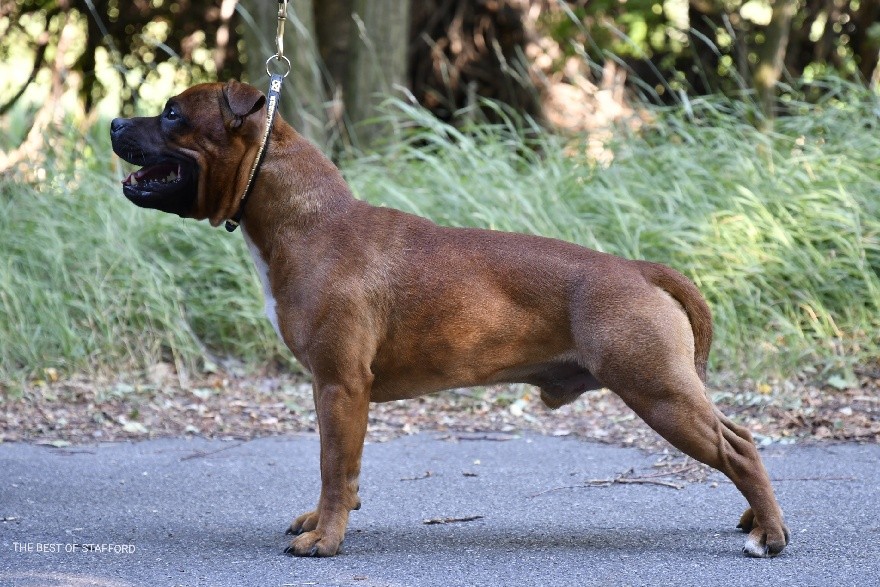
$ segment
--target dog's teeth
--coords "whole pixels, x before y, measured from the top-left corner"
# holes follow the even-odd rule
[[[169,175],[168,177],[168,181],[176,181],[178,176],[176,172],[172,171]]]

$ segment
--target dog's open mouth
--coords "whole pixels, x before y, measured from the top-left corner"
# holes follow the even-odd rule
[[[191,213],[197,190],[198,178],[198,168],[194,163],[183,160],[164,159],[146,164],[140,169],[129,174],[122,182],[123,193],[130,201],[139,206],[187,216]]]
[[[167,161],[147,166],[131,173],[122,181],[124,193],[134,195],[147,196],[154,193],[165,193],[181,189],[185,184],[190,171],[182,162]]]

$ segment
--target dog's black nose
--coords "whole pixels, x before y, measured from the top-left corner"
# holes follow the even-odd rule
[[[129,120],[124,118],[116,118],[111,121],[110,125],[110,129],[112,134],[116,134],[122,130],[129,124]]]

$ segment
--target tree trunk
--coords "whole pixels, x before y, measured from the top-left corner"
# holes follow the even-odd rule
[[[792,21],[788,45],[785,57],[785,67],[793,77],[802,77],[805,69],[810,63],[813,57],[814,43],[810,38],[811,31],[817,20],[825,8],[825,0],[808,0],[798,9]]]
[[[772,10],[771,21],[764,30],[764,43],[757,48],[757,60],[753,76],[753,82],[761,108],[765,117],[765,123],[769,123],[774,118],[775,88],[781,76],[789,37],[791,21],[797,5],[797,0],[771,0]]]
[[[877,3],[864,0],[860,3],[858,10],[853,14],[848,28],[851,41],[851,47],[855,56],[862,78],[866,80],[873,80],[878,67],[878,58],[880,58],[880,39],[878,39],[876,30],[872,30],[880,24],[880,7]]]
[[[352,18],[354,22],[351,31],[347,82],[344,88],[344,98],[350,133],[355,146],[368,147],[393,130],[388,122],[371,120],[380,115],[379,104],[394,91],[395,86],[406,86],[407,59],[408,51],[409,0],[354,0]]]
[[[327,125],[327,115],[324,108],[325,97],[315,36],[313,0],[291,0],[288,5],[283,44],[284,55],[291,61],[291,70],[282,89],[280,103],[280,113],[296,130],[326,149]],[[247,66],[248,82],[265,91],[268,80],[266,69],[266,60],[276,53],[276,39],[278,3],[265,0],[242,0],[239,10],[245,22],[245,41],[247,48]],[[271,72],[283,72],[287,66],[274,60],[268,64]]]
[[[724,12],[724,7],[717,2],[692,0],[688,4],[689,40],[693,62],[693,67],[677,67],[687,75],[691,86],[697,94],[707,94],[719,91],[717,74],[719,61],[717,31],[723,28],[722,19]],[[651,84],[663,83],[663,80],[652,80]],[[738,55],[734,53],[733,57],[739,62]]]
[[[351,30],[354,25],[352,17],[353,0],[320,0],[315,3],[315,27],[317,34],[318,46],[322,60],[326,66],[332,86],[330,90],[341,89],[344,85],[347,78],[349,57],[348,52],[351,39]]]

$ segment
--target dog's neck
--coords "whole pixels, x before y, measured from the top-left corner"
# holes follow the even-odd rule
[[[274,242],[280,235],[307,231],[317,224],[330,221],[335,217],[346,212],[356,202],[338,168],[315,146],[279,117],[275,121],[267,152],[242,218],[242,224],[247,230],[249,237],[268,259]]]

